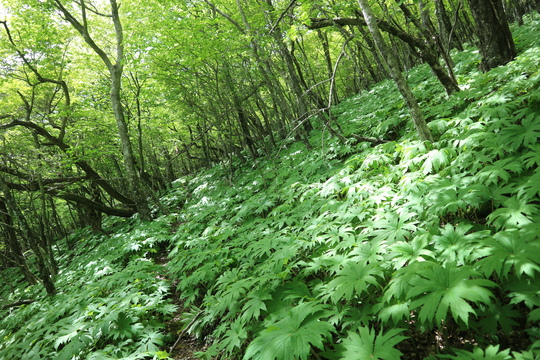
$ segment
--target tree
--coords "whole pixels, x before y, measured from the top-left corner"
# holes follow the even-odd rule
[[[479,41],[478,45],[482,59],[480,69],[485,72],[493,68],[507,63],[515,58],[516,54],[515,46],[504,9],[502,0],[468,0],[470,6],[471,12],[476,23],[476,32]]]
[[[415,127],[421,140],[433,141],[433,138],[424,118],[421,110],[415,97],[402,74],[397,60],[393,52],[388,49],[377,24],[376,20],[370,5],[367,0],[357,0],[362,12],[365,20],[376,45],[377,49],[380,53],[382,58],[386,59],[386,61],[389,71],[410,111]]]
[[[113,110],[118,132],[121,142],[125,169],[131,197],[135,200],[135,204],[142,219],[151,220],[151,215],[147,200],[142,187],[142,182],[137,168],[127,125],[121,100],[122,77],[124,66],[125,57],[124,52],[124,35],[119,13],[119,6],[116,0],[110,0],[110,15],[101,14],[92,7],[89,7],[84,0],[82,0],[78,3],[80,12],[80,20],[59,0],[54,0],[53,6],[60,11],[64,19],[70,23],[80,34],[84,40],[99,57],[106,66],[109,73],[110,81],[110,99]],[[109,17],[113,23],[115,36],[115,56],[113,60],[105,50],[96,43],[90,33],[89,23],[87,15],[88,11],[103,17]]]

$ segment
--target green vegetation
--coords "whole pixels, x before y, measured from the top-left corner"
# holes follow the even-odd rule
[[[534,20],[514,30],[519,56],[507,65],[482,73],[476,70],[479,59],[474,47],[454,55],[456,74],[464,90],[448,97],[427,66],[416,67],[406,75],[419,100],[436,141],[432,143],[416,141],[406,108],[390,80],[343,101],[332,110],[345,133],[381,139],[392,133],[394,140],[375,145],[369,142],[340,142],[323,128],[313,130],[309,139],[314,149],[292,139],[282,141],[278,151],[251,164],[223,162],[207,170],[176,180],[154,209],[155,221],[106,219],[104,226],[110,233],[97,235],[83,228],[55,245],[60,270],[56,276],[57,295],[47,297],[41,285],[28,286],[11,267],[1,272],[5,281],[0,290],[3,305],[28,298],[36,301],[0,310],[0,359],[168,359],[170,347],[180,334],[194,336],[209,347],[195,355],[200,358],[284,360],[303,359],[538,359],[540,355],[540,79],[540,21]]]
[[[534,359],[540,357],[540,161],[538,140],[540,136],[540,24],[537,19],[515,33],[521,52],[515,61],[484,74],[474,70],[478,54],[471,48],[455,55],[457,74],[466,90],[447,98],[427,67],[417,67],[407,75],[430,121],[436,141],[431,144],[415,140],[403,106],[389,80],[342,102],[334,110],[344,131],[379,138],[393,130],[396,139],[373,147],[369,142],[342,144],[322,129],[312,131],[311,141],[317,148],[308,151],[301,142],[284,141],[279,151],[253,164],[238,166],[232,178],[225,162],[195,176],[180,178],[159,202],[169,211],[152,222],[107,220],[108,235],[93,235],[87,230],[77,231],[55,247],[63,265],[55,281],[60,293],[47,298],[41,286],[24,286],[12,268],[3,271],[2,303],[37,298],[33,303],[2,309],[0,327],[0,359],[168,359],[167,350],[179,333],[168,333],[165,326],[180,309],[182,330],[211,345],[197,356],[204,359],[387,359],[412,358],[451,359]],[[173,304],[172,293],[178,293],[180,306]],[[168,261],[161,258],[166,247],[170,249]],[[67,243],[76,243],[73,250],[66,250]]]

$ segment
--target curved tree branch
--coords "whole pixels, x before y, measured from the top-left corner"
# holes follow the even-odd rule
[[[82,170],[86,173],[88,179],[93,181],[112,197],[124,204],[131,206],[134,202],[119,192],[109,183],[100,176],[86,161],[75,159],[74,163]],[[6,124],[0,124],[0,130],[20,126],[33,130],[37,134],[45,138],[52,144],[56,146],[66,154],[71,147],[51,134],[45,129],[38,125],[32,122],[13,119],[12,121]]]
[[[11,35],[11,32],[7,24],[7,21],[0,21],[4,28],[7,35],[9,41],[17,53],[19,57],[23,62],[35,75],[39,83],[51,83],[60,86],[64,94],[65,101],[66,115],[62,119],[62,123],[60,127],[60,133],[58,138],[62,141],[65,135],[66,127],[70,114],[71,103],[71,99],[69,91],[67,84],[64,80],[57,80],[42,76],[36,67],[26,58],[25,54],[20,51],[17,46]],[[26,104],[26,102],[23,96],[23,100]]]

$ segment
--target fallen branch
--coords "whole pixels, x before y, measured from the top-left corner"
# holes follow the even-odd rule
[[[36,301],[36,300],[29,299],[25,299],[23,300],[19,300],[15,302],[8,304],[2,305],[2,310],[13,307],[16,307],[22,305],[30,304]]]
[[[389,140],[380,139],[376,138],[371,138],[362,136],[355,134],[350,134],[353,138],[357,140],[357,142],[369,142],[375,145],[377,145],[389,142]]]
[[[182,338],[188,330],[203,313],[203,311],[199,311],[187,326],[184,327],[184,328],[173,345],[171,347],[169,351],[169,353],[172,353]]]

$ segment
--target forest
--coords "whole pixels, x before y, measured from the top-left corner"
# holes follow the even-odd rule
[[[188,360],[282,360],[455,359],[540,360],[540,0],[143,0],[0,0],[0,360]]]

